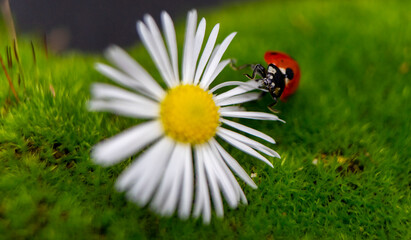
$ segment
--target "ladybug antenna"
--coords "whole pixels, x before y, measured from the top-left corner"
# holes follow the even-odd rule
[[[248,67],[254,68],[252,67],[256,64],[246,64],[239,66],[235,65],[237,64],[237,60],[235,59],[230,59],[230,61],[229,65],[234,71],[238,71]]]

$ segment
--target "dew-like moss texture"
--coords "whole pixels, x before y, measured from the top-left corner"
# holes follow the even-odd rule
[[[231,211],[225,204],[225,218],[219,219],[214,216],[210,225],[203,225],[201,219],[180,220],[176,217],[162,218],[127,201],[124,195],[115,191],[113,184],[132,159],[109,168],[98,167],[90,159],[90,149],[96,143],[138,123],[138,121],[103,113],[89,113],[86,107],[90,84],[97,81],[110,82],[93,69],[95,61],[104,61],[102,55],[87,55],[80,53],[50,54],[47,58],[41,40],[35,36],[19,36],[20,70],[14,56],[13,65],[9,68],[4,48],[11,45],[4,24],[0,26],[1,55],[20,97],[20,104],[15,100],[2,70],[0,80],[0,239],[303,239],[411,239],[410,221],[411,127],[411,1],[326,1],[296,0],[292,1],[255,1],[199,11],[199,15],[207,18],[207,33],[215,23],[221,23],[220,41],[232,31],[238,32],[224,58],[236,58],[239,65],[247,63],[264,63],[263,57],[266,50],[285,51],[298,60],[302,73],[300,88],[286,103],[281,102],[276,106],[286,123],[235,119],[270,135],[278,142],[272,146],[283,159],[270,158],[274,165],[273,169],[253,158],[225,145],[228,150],[252,177],[259,187],[256,191],[241,182],[250,204]],[[151,72],[157,71],[141,44],[128,51]],[[227,67],[216,82],[239,80],[246,80],[242,74],[250,70],[234,71]],[[268,111],[266,107],[271,101],[268,95],[260,101],[244,105],[248,110]],[[176,22],[179,44],[181,48],[184,32],[184,21]],[[37,57],[34,63],[30,40],[33,44]]]

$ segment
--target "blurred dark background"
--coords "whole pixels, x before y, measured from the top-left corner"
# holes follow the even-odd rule
[[[61,51],[67,49],[78,49],[88,51],[100,51],[105,48],[110,44],[116,44],[124,47],[129,46],[139,40],[138,39],[135,26],[137,20],[141,19],[145,13],[150,13],[158,22],[161,10],[165,10],[171,15],[173,19],[180,19],[185,18],[186,12],[193,8],[205,8],[216,7],[230,2],[247,1],[245,0],[159,0],[154,1],[146,0],[10,0],[11,10],[15,18],[16,26],[18,32],[32,32],[43,35],[46,34],[49,46],[56,51]]]

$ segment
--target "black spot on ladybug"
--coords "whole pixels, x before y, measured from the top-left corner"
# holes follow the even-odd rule
[[[279,53],[275,52],[270,52],[270,55],[277,55]]]
[[[286,71],[286,75],[289,80],[292,80],[294,76],[294,73],[292,69],[291,68],[287,68]]]

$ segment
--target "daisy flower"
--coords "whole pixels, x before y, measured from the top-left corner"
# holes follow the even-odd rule
[[[281,120],[276,115],[260,112],[250,112],[233,105],[255,100],[259,97],[259,93],[251,91],[257,88],[257,82],[224,82],[210,89],[208,88],[230,60],[220,60],[236,33],[229,34],[220,45],[215,45],[220,24],[214,26],[203,48],[206,25],[204,17],[197,26],[197,12],[193,10],[188,13],[182,62],[181,76],[179,70],[176,37],[174,26],[170,16],[164,11],[161,16],[164,38],[152,17],[147,14],[137,25],[138,34],[154,62],[167,88],[163,89],[154,78],[124,51],[116,46],[110,47],[106,53],[107,58],[116,68],[100,63],[96,64],[96,70],[129,90],[115,86],[101,83],[92,84],[92,99],[89,104],[89,108],[94,111],[105,111],[132,118],[145,119],[146,121],[131,128],[94,146],[92,156],[95,162],[104,166],[110,166],[141,152],[125,171],[120,176],[116,184],[117,190],[126,192],[127,198],[142,206],[149,205],[153,210],[161,215],[169,216],[176,212],[180,218],[185,219],[191,216],[197,217],[202,216],[205,223],[210,222],[212,205],[218,217],[223,217],[223,197],[231,208],[236,208],[240,201],[246,205],[247,200],[233,172],[253,188],[257,186],[235,159],[220,145],[216,138],[225,141],[234,147],[272,166],[269,160],[260,153],[273,157],[280,157],[275,151],[256,141],[226,127],[257,137],[271,143],[275,143],[271,137],[254,129],[232,121],[226,118],[243,118],[261,120]],[[219,94],[214,91],[229,86],[236,86],[232,89]]]

